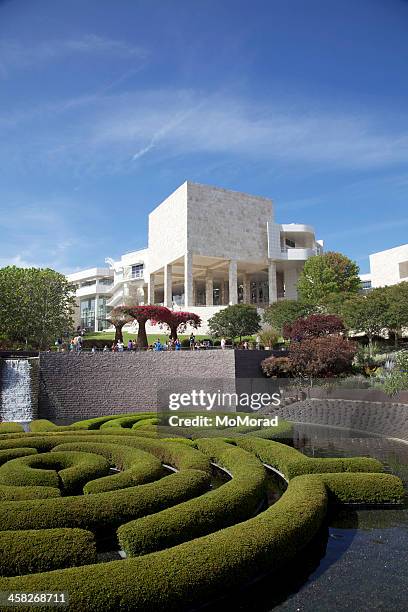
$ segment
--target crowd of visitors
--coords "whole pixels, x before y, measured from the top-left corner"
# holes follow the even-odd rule
[[[153,351],[178,351],[184,348],[191,350],[200,350],[214,348],[212,341],[208,339],[197,340],[193,332],[187,341],[183,341],[183,345],[179,339],[168,338],[165,342],[158,338],[154,343],[149,345],[146,350]],[[78,353],[83,350],[84,334],[84,330],[77,328],[77,335],[71,338],[68,343],[59,338],[55,342],[56,352],[74,352]],[[119,352],[140,350],[137,344],[137,340],[129,339],[126,344],[122,341],[114,341],[111,345],[105,344],[102,350],[94,345],[90,351],[94,353],[101,350],[104,352]],[[231,343],[226,340],[223,336],[218,344],[222,350],[231,347]],[[234,348],[247,349],[252,348],[246,339]],[[258,337],[255,344],[258,349],[261,341]]]

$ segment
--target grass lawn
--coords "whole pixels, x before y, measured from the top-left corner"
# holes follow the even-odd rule
[[[85,339],[88,340],[96,339],[97,340],[106,340],[108,344],[113,342],[115,334],[114,332],[98,332],[94,333],[90,333],[85,335]],[[167,341],[169,337],[169,334],[158,333],[156,334],[148,334],[148,341],[149,345],[152,344],[159,338],[162,343]],[[125,345],[129,339],[134,340],[137,338],[137,333],[130,333],[126,331],[123,334],[124,341]],[[206,338],[210,338],[210,336],[200,335],[195,335],[196,340],[200,340]],[[189,333],[185,335],[179,335],[180,340],[191,337]]]

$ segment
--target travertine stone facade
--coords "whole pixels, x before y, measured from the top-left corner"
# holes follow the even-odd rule
[[[277,224],[274,219],[273,201],[267,198],[200,184],[185,182],[149,214],[148,249],[124,255],[119,262],[107,259],[113,271],[113,281],[110,288],[111,296],[106,305],[108,309],[136,299],[138,303],[162,304],[177,309],[187,309],[194,312],[196,308],[206,307],[208,311],[202,313],[203,325],[198,333],[208,333],[207,323],[211,309],[239,303],[253,304],[261,309],[280,299],[296,297],[296,281],[306,259],[320,252],[323,245],[316,241],[313,228],[302,224]],[[78,289],[84,295],[89,291],[85,286]],[[90,308],[98,309],[100,298]]]

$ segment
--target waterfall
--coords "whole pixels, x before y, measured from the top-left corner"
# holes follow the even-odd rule
[[[11,421],[22,422],[31,421],[33,417],[31,381],[31,363],[26,359],[4,359],[1,375],[1,393],[0,398],[1,420],[6,422]]]

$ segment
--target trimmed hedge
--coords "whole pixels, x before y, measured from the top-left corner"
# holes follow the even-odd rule
[[[23,486],[45,486],[57,488],[61,485],[64,491],[70,493],[77,491],[91,478],[107,475],[109,471],[109,462],[104,458],[95,454],[80,452],[58,453],[50,453],[36,454],[11,460],[0,467],[0,484]]]
[[[103,423],[100,427],[101,430],[111,427],[114,427],[131,429],[134,424],[140,421],[152,418],[153,413],[138,413],[138,414],[115,418],[112,417],[111,419]]]
[[[210,481],[209,475],[201,471],[195,470],[183,470],[185,471],[167,476],[156,482],[129,488],[82,496],[71,496],[53,499],[7,502],[0,503],[0,524],[3,530],[18,530],[23,526],[28,529],[37,529],[61,527],[77,527],[93,530],[116,527],[123,523],[142,516],[156,512],[201,494],[208,489]]]
[[[19,447],[21,448],[4,449],[0,451],[0,466],[12,459],[25,456],[37,454],[37,450],[33,448],[29,448]]]
[[[293,448],[278,442],[265,440],[249,436],[240,437],[235,440],[236,444],[248,451],[254,453],[261,461],[270,465],[283,473],[288,480],[300,475],[314,473],[357,472],[383,472],[383,465],[378,460],[367,457],[339,458],[310,458]]]
[[[252,455],[243,450],[220,441],[210,439],[197,442],[198,447],[215,461],[232,473],[233,478],[221,487],[192,500],[183,503],[173,508],[126,523],[118,529],[119,542],[129,556],[141,555],[172,546],[226,527],[249,518],[254,514],[265,497],[266,473],[261,463]]]
[[[0,576],[12,576],[24,574],[42,572],[50,570],[95,563],[97,559],[96,548],[93,533],[80,529],[67,529],[63,529],[7,531],[0,533]]]
[[[23,427],[20,423],[10,422],[1,422],[0,425],[0,434],[7,433],[20,433],[24,432],[24,428]]]
[[[153,454],[162,462],[170,465],[179,470],[190,469],[200,470],[210,474],[211,468],[209,459],[202,453],[186,444],[182,446],[179,441],[171,442],[164,442],[160,440],[133,434],[126,430],[112,428],[114,429],[105,430],[103,434],[99,431],[59,432],[55,434],[47,432],[39,436],[35,434],[25,434],[24,438],[18,437],[0,441],[0,449],[24,447],[28,444],[40,452],[47,452],[59,444],[67,442],[89,441],[94,442],[112,443],[141,449]]]
[[[32,592],[37,591],[67,591],[70,597],[67,609],[73,612],[79,610],[112,612],[141,609],[145,612],[155,612],[159,609],[179,611],[191,609],[210,599],[220,596],[230,588],[236,588],[265,572],[280,567],[294,557],[316,534],[326,513],[327,496],[324,485],[319,479],[309,476],[304,476],[293,481],[278,502],[254,518],[230,527],[171,548],[144,556],[125,560],[18,577],[0,579],[0,589],[4,591]],[[22,605],[21,610],[30,609]]]
[[[62,492],[57,488],[42,486],[24,486],[0,485],[0,502],[7,501],[14,501],[36,499],[43,499],[60,497]]]
[[[90,452],[105,457],[111,466],[121,470],[118,474],[97,478],[86,483],[83,489],[85,494],[121,489],[147,483],[159,479],[164,475],[164,471],[161,462],[156,458],[150,454],[135,448],[124,447],[113,444],[97,442],[72,442],[59,445],[53,448],[53,452],[74,451]]]
[[[362,503],[367,504],[390,503],[401,502],[404,498],[404,489],[402,481],[394,475],[381,473],[369,474],[368,473],[345,473],[321,474],[315,477],[323,481],[328,490],[329,497],[329,501],[336,503]]]

